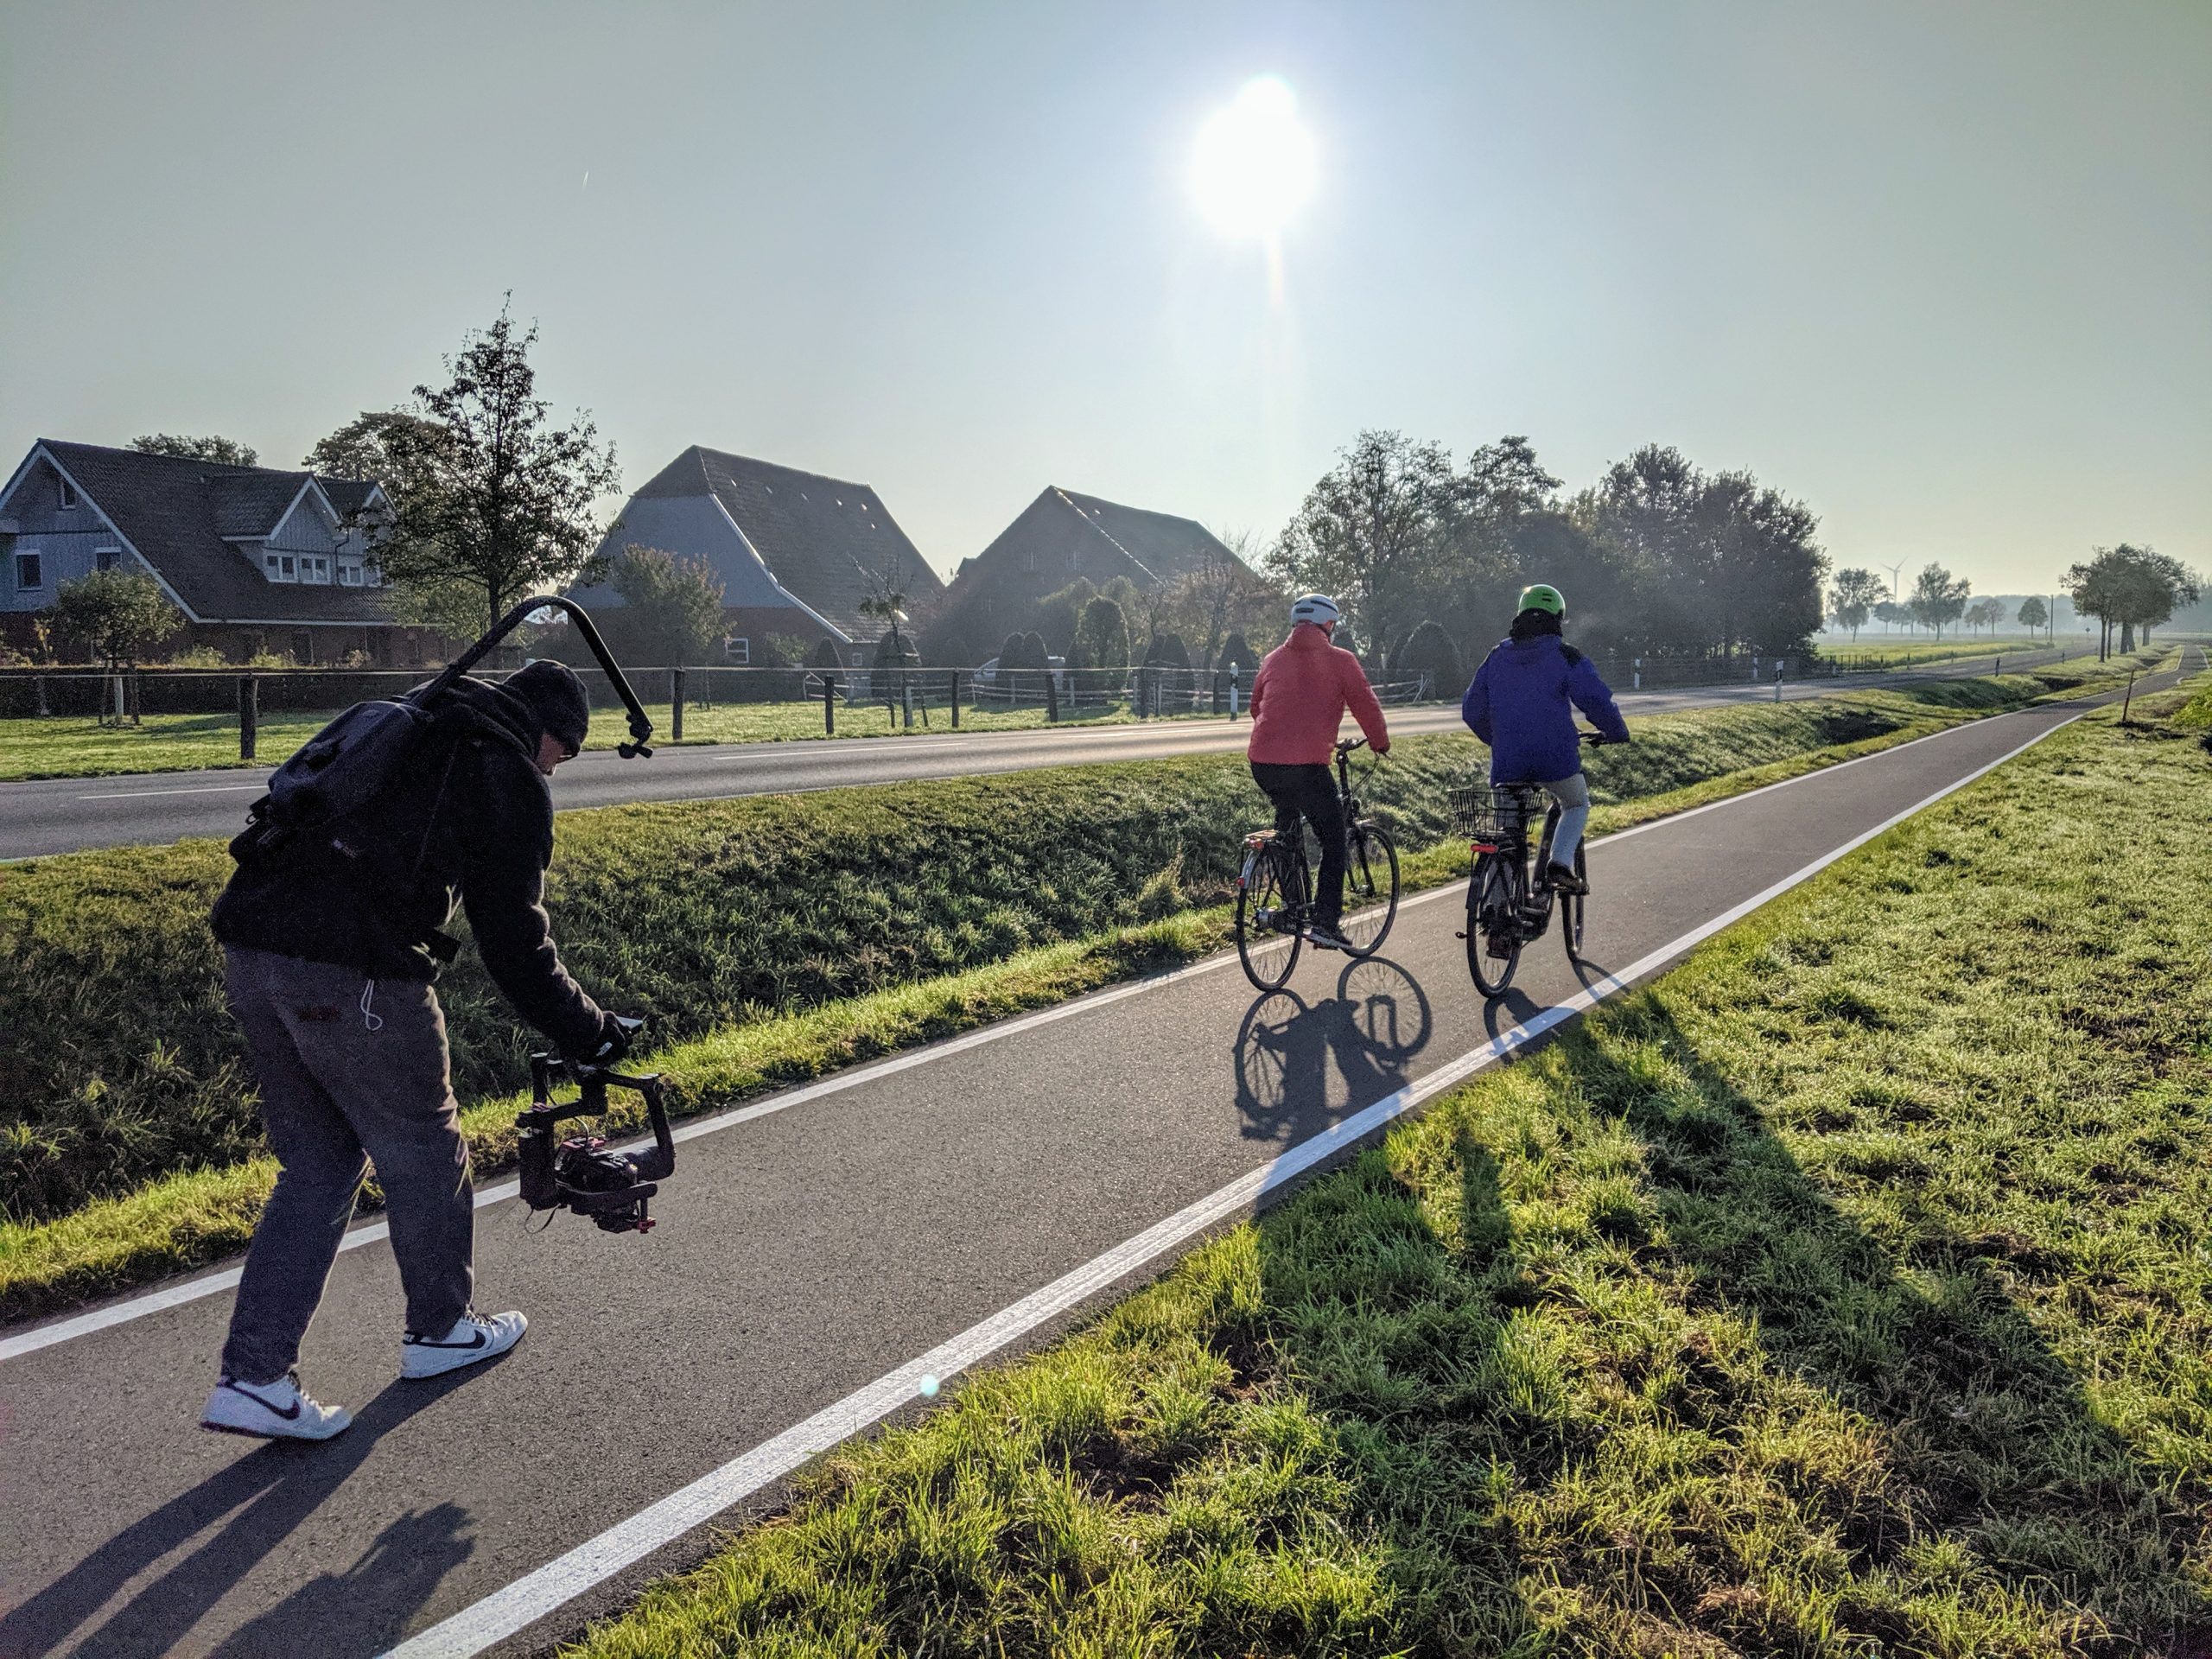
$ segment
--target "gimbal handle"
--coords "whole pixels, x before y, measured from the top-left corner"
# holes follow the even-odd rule
[[[543,595],[527,599],[517,605],[468,649],[435,677],[424,690],[419,700],[425,705],[445,691],[529,615],[549,606],[563,611],[578,629],[626,709],[631,741],[617,746],[624,759],[651,755],[652,721],[583,607],[560,596]]]

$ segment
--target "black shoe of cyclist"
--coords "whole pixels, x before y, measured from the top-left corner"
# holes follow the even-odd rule
[[[1573,895],[1586,895],[1588,890],[1586,881],[1578,875],[1572,868],[1554,862],[1548,866],[1547,877],[1548,884],[1554,893]]]
[[[1315,921],[1308,926],[1306,938],[1317,949],[1348,951],[1351,949],[1351,943],[1342,936],[1339,923],[1333,921]]]

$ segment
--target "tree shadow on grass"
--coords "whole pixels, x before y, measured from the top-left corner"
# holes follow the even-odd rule
[[[1635,1654],[2041,1652],[2212,1656],[2212,1609],[2197,1572],[2212,1497],[2198,1478],[2150,1465],[2095,1413],[2077,1377],[2014,1303],[2003,1277],[2031,1243],[1925,1234],[1903,1261],[1844,1211],[1672,1018],[1662,995],[1643,994],[1567,1034],[1549,1059],[1550,1096],[1529,1121],[1557,1123],[1559,1146],[1529,1149],[1542,1237],[1516,1239],[1498,1192],[1500,1164],[1465,1121],[1446,1121],[1361,1160],[1259,1221],[1262,1296],[1250,1336],[1327,1421],[1348,1485],[1344,1530],[1381,1562],[1391,1594],[1376,1649],[1433,1655],[1518,1650]],[[1649,1324],[1621,1314],[1638,1294],[1686,1306]],[[1769,1598],[1775,1572],[1815,1591]],[[1662,1446],[1649,1487],[1625,1474]],[[1580,1169],[1561,1153],[1580,1142],[1602,1154]],[[1886,1179],[1916,1181],[1929,1173],[1902,1165]],[[1746,1442],[1800,1436],[1777,1452]],[[1762,1504],[1770,1531],[1740,1518]],[[1796,1541],[1774,1555],[1775,1525]]]

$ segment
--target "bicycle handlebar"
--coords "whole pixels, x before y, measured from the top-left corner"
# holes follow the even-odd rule
[[[1335,752],[1339,756],[1345,756],[1360,748],[1367,746],[1367,741],[1363,736],[1359,738],[1341,740],[1335,744]]]

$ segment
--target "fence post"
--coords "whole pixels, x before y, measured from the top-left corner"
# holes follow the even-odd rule
[[[1778,704],[1783,699],[1783,662],[1779,658],[1777,664],[1774,678],[1774,701]]]
[[[129,671],[129,698],[130,719],[133,727],[143,726],[143,672],[137,665],[133,664]]]
[[[1044,673],[1044,682],[1048,723],[1057,723],[1059,718],[1058,690],[1057,677],[1048,665]]]
[[[958,730],[960,726],[961,683],[961,671],[956,668],[951,672],[950,712],[952,729]]]
[[[825,735],[835,736],[835,707],[836,690],[836,677],[831,673],[825,672],[823,676],[825,723]]]
[[[2132,695],[2136,676],[2134,672],[2131,671],[2124,700],[2122,726],[2129,724],[2129,712],[2132,708]]]
[[[669,670],[671,708],[670,742],[683,742],[685,695],[685,669],[681,666],[673,666]]]
[[[913,724],[913,707],[911,678],[906,671],[902,668],[899,671],[899,679],[903,715],[903,727],[910,731]]]
[[[238,683],[238,703],[240,734],[240,760],[251,763],[256,759],[257,735],[257,681],[253,675],[239,677]]]
[[[38,717],[43,718],[50,716],[46,676],[37,676],[33,677],[36,705],[35,713]]]
[[[1230,670],[1229,692],[1229,716],[1233,722],[1239,717],[1241,701],[1241,668]]]
[[[1641,681],[1642,658],[1638,657],[1633,659],[1633,689],[1641,690]]]

